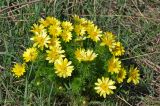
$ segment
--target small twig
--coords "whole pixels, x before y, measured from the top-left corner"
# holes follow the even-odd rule
[[[146,64],[146,65],[154,70],[159,73],[160,73],[160,66],[155,64],[152,62],[146,59],[141,60],[142,62]]]
[[[130,106],[133,106],[131,104],[127,102],[124,98],[121,98],[121,97],[117,95],[117,97],[123,101]]]
[[[27,21],[31,22],[36,20],[20,20],[14,19],[16,20],[7,20],[8,22],[12,22],[10,21],[15,22],[29,22]],[[0,22],[4,22],[2,21],[0,21]]]
[[[142,55],[139,55],[132,57],[121,59],[122,60],[127,60],[136,58],[141,57],[142,57],[154,54],[160,54],[160,52],[155,52],[151,53],[147,53]]]
[[[36,0],[28,2],[15,5],[7,7],[1,10],[0,11],[1,14],[3,12],[9,10],[14,7],[23,6],[23,5],[27,5],[41,1],[42,0]],[[22,7],[20,7],[20,8],[21,8]],[[19,9],[19,8],[18,7],[18,9]]]
[[[22,13],[24,14],[19,14],[8,16],[5,17],[4,18],[3,15],[1,15],[0,16],[3,16],[0,17],[1,19],[5,19],[18,16],[23,15],[24,16],[28,16],[35,15],[35,13]],[[45,13],[40,13],[40,15],[45,15]]]
[[[6,93],[6,97],[7,95],[11,100],[15,102],[11,95],[11,94],[5,85],[2,79],[2,85],[4,88]]]
[[[20,80],[13,82],[13,84],[15,84],[19,83],[24,82],[24,79]]]
[[[134,4],[134,5],[142,17],[144,17],[144,16],[137,6],[133,0],[130,1]],[[146,21],[145,19],[146,23],[148,23],[147,19]]]

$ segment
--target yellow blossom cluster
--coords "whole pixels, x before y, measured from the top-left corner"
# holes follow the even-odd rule
[[[79,18],[79,17],[75,15],[74,17],[73,15],[74,22],[75,20],[74,30],[77,35],[78,36],[80,36],[76,38],[78,39],[82,39],[83,40],[85,38],[89,38],[96,42],[100,41],[100,37],[102,36],[102,31],[97,27],[99,26],[94,25],[92,21],[88,20],[87,20],[84,18]]]
[[[124,48],[121,43],[122,42],[116,42],[116,36],[111,32],[108,32],[104,33],[104,34],[102,38],[101,46],[105,46],[109,47],[110,52],[115,56],[120,56],[124,55],[125,50],[124,49]]]
[[[106,98],[106,94],[107,95],[113,94],[113,89],[114,91],[117,87],[115,85],[116,81],[118,83],[122,83],[125,79],[128,74],[128,78],[127,81],[128,83],[133,82],[134,84],[138,84],[139,82],[140,76],[139,71],[137,68],[131,67],[127,73],[127,71],[124,67],[118,56],[120,56],[124,55],[125,51],[123,46],[121,42],[116,40],[116,35],[115,35],[111,32],[102,32],[100,28],[97,26],[91,21],[84,18],[80,18],[80,17],[76,15],[74,16],[73,17],[73,25],[71,22],[67,21],[60,21],[54,17],[49,16],[44,19],[42,18],[36,23],[31,27],[31,32],[33,33],[33,37],[29,39],[33,41],[33,46],[29,48],[26,49],[23,54],[23,58],[25,63],[22,64],[18,63],[15,64],[12,70],[15,76],[19,77],[23,75],[25,72],[25,64],[29,62],[34,62],[37,58],[39,54],[39,52],[41,52],[45,53],[45,58],[48,62],[49,63],[53,65],[53,71],[58,77],[67,78],[71,76],[72,76],[72,72],[76,69],[75,68],[72,63],[72,61],[69,61],[68,55],[65,54],[66,52],[63,47],[62,44],[67,45],[67,43],[74,43],[78,41],[82,42],[88,39],[92,40],[95,43],[100,44],[100,46],[105,46],[109,51],[112,55],[112,56],[108,61],[107,59],[105,63],[107,66],[105,70],[105,71],[111,75],[116,76],[116,79],[112,79],[107,76],[102,76],[102,78],[98,78],[96,83],[95,84],[95,88],[96,92],[105,98]],[[91,62],[100,56],[93,49],[87,48],[84,49],[83,45],[79,45],[79,48],[76,48],[76,50],[74,50],[73,49],[75,58],[80,62],[82,61]]]

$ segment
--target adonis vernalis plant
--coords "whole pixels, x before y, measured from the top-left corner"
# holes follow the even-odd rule
[[[96,25],[91,21],[84,18],[81,18],[75,15],[72,21],[60,21],[54,17],[47,17],[44,19],[42,18],[30,28],[33,36],[30,38],[33,43],[32,47],[27,48],[23,53],[23,57],[24,63],[16,63],[12,69],[13,75],[19,78],[24,75],[28,75],[28,68],[31,64],[36,67],[32,69],[30,73],[32,78],[30,80],[31,84],[32,84],[38,88],[48,87],[49,90],[52,83],[54,88],[52,88],[55,93],[55,95],[59,93],[62,94],[67,94],[67,92],[71,92],[71,94],[76,95],[84,96],[86,95],[85,91],[90,96],[96,95],[97,97],[101,96],[105,98],[114,93],[122,84],[127,83],[139,84],[140,76],[138,68],[131,66],[130,68],[123,63],[121,59],[125,52],[123,45],[112,32],[104,32]],[[124,84],[127,86],[129,84]]]

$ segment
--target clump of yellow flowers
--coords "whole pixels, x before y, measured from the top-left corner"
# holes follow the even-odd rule
[[[59,80],[54,78],[66,79],[73,90],[75,88],[77,89],[72,91],[76,91],[79,86],[78,92],[80,92],[82,88],[87,88],[84,82],[91,83],[87,85],[92,85],[91,88],[95,90],[99,95],[105,98],[109,95],[114,93],[120,84],[125,82],[129,83],[138,84],[140,79],[139,71],[137,67],[130,67],[129,71],[127,71],[128,66],[123,64],[120,57],[125,54],[125,51],[123,45],[120,41],[117,41],[117,37],[111,32],[104,32],[96,25],[91,21],[84,18],[80,18],[79,16],[75,15],[72,21],[61,21],[54,17],[49,16],[44,19],[42,18],[30,28],[33,35],[30,39],[33,43],[32,47],[27,48],[24,52],[22,58],[23,56],[24,63],[16,63],[12,70],[14,76],[19,77],[23,76],[27,71],[26,65],[29,65],[30,62],[37,62],[39,66],[37,67],[42,67],[34,71],[36,75],[35,79],[43,77],[48,78],[48,76],[55,75],[52,81]],[[63,81],[60,80],[60,85],[56,84],[63,89]],[[37,81],[38,85],[41,83]],[[44,72],[43,76],[40,75]],[[43,66],[39,65],[39,64],[43,64]],[[50,72],[47,74],[48,70]],[[94,78],[91,80],[92,76]],[[36,72],[41,73],[37,74]],[[45,66],[47,69],[46,71]]]

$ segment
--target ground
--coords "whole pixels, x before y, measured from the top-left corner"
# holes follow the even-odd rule
[[[23,85],[27,86],[26,85],[25,79],[15,80],[10,72],[11,68],[16,61],[21,61],[22,59],[21,55],[26,48],[31,45],[31,41],[28,39],[31,37],[31,33],[29,31],[32,24],[37,21],[40,17],[53,16],[59,19],[64,20],[70,20],[72,15],[76,14],[94,21],[102,30],[107,31],[111,31],[118,36],[119,40],[123,42],[126,50],[125,56],[123,60],[124,61],[129,64],[132,63],[136,64],[140,69],[142,74],[141,77],[142,79],[139,88],[133,89],[133,94],[129,97],[121,96],[117,96],[116,104],[123,105],[154,106],[159,106],[160,104],[160,51],[160,0],[4,0],[0,2],[0,66],[0,104],[7,106],[13,105],[18,105],[27,101],[18,101],[20,100],[27,97],[31,104],[30,105],[34,102],[33,97],[37,102],[34,104],[43,104],[46,100],[41,101],[43,95],[39,95],[39,97],[34,98],[34,93],[28,91],[31,91],[27,88],[23,88]],[[24,90],[28,90],[27,94],[23,94]],[[91,102],[94,104],[100,104],[97,102]],[[137,101],[134,103],[135,97]]]

